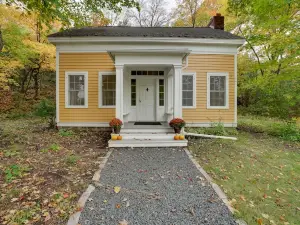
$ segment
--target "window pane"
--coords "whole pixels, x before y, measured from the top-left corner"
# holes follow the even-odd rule
[[[159,100],[159,106],[164,106],[164,99],[160,99],[162,100]]]
[[[159,81],[159,85],[164,85],[164,80],[160,79]]]
[[[164,71],[159,71],[159,75],[162,76],[164,75]]]
[[[69,95],[68,98],[69,98],[68,103],[71,106],[80,106],[84,105],[85,94],[84,85],[84,75],[69,75],[68,79],[69,83],[68,85],[69,89],[68,94]]]
[[[224,76],[211,76],[210,79],[210,105],[213,106],[225,106],[226,104],[226,77]]]
[[[116,83],[116,79],[115,75],[102,75],[102,105],[105,106],[114,106],[115,104],[115,93]]]
[[[131,79],[131,106],[136,106],[136,79]]]
[[[131,71],[131,75],[136,75],[136,71]]]
[[[194,83],[193,76],[191,75],[183,75],[182,78],[182,105],[185,106],[193,106],[193,87],[193,81]]]

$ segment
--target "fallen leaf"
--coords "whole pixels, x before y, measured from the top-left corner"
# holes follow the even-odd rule
[[[258,218],[257,221],[257,222],[259,225],[263,225],[263,219],[262,218]]]
[[[264,193],[263,198],[265,198],[266,200],[267,196],[266,193],[265,195]]]
[[[123,221],[119,221],[119,225],[128,225],[128,222],[125,220],[121,220]]]
[[[121,208],[121,205],[120,204],[116,204],[116,208],[119,208],[117,209]]]
[[[63,196],[63,198],[68,198],[69,196],[69,194],[68,193],[64,193]]]
[[[246,201],[246,200],[245,196],[241,195],[240,194],[240,199],[244,201]]]
[[[103,200],[104,203],[107,203],[107,200]]]
[[[262,213],[262,216],[266,219],[270,218],[269,217],[269,215],[267,214]]]
[[[114,192],[117,193],[119,193],[121,189],[121,187],[117,186],[114,187]]]
[[[11,202],[15,202],[19,200],[18,198],[15,198],[11,199]]]

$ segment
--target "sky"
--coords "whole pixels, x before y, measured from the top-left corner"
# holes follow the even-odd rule
[[[171,9],[175,7],[176,5],[176,0],[166,0],[167,3],[168,1],[169,7],[167,8]]]

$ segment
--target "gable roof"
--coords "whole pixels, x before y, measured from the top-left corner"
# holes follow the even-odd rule
[[[218,39],[244,39],[241,37],[233,34],[219,29],[213,29],[209,27],[195,27],[197,28],[189,27],[135,27],[113,26],[106,26],[104,27],[94,27],[74,28],[60,32],[55,33],[48,36],[49,37],[150,37],[154,37],[185,38],[195,38]]]

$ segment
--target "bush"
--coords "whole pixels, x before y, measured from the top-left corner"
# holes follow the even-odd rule
[[[56,111],[55,104],[51,101],[47,99],[42,99],[39,104],[36,105],[35,111],[35,115],[48,119],[49,128],[55,128],[56,123],[55,122],[55,117]]]
[[[238,128],[245,131],[255,133],[265,133],[272,136],[280,137],[285,140],[294,141],[300,141],[300,127],[297,125],[296,120],[279,120],[281,119],[253,116],[240,116],[238,122]]]

